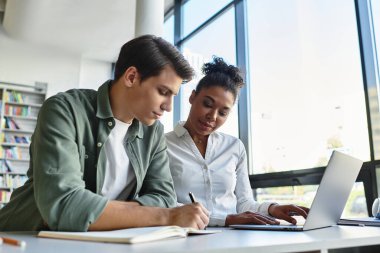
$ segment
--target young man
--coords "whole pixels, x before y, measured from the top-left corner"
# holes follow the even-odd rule
[[[208,212],[201,204],[193,204],[175,208],[176,198],[170,173],[162,124],[157,121],[164,111],[171,111],[173,96],[178,93],[181,83],[192,78],[193,70],[176,48],[164,40],[155,36],[147,35],[131,40],[122,47],[116,64],[114,80],[107,81],[97,91],[76,89],[61,93],[48,99],[41,108],[30,148],[31,159],[27,183],[13,192],[10,202],[0,212],[0,230],[38,230],[47,229],[65,231],[105,230],[144,226],[171,225],[190,226],[202,229],[208,224]]]

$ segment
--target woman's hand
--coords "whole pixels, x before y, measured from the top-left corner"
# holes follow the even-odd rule
[[[246,211],[246,212],[238,214],[231,214],[226,217],[225,225],[227,226],[235,224],[262,224],[260,225],[269,224],[279,224],[279,223],[275,218],[271,217],[255,212]]]
[[[296,219],[295,219],[290,216],[299,215],[300,215],[306,218],[309,211],[309,208],[303,207],[304,206],[288,205],[284,205],[272,204],[268,209],[268,213],[272,216],[278,219],[282,219],[291,223],[295,225],[297,223]]]

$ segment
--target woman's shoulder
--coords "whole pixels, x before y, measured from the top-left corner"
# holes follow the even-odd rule
[[[243,145],[242,141],[238,138],[229,134],[228,134],[221,132],[214,132],[213,135],[213,137],[216,141],[226,145],[239,145],[237,146]]]
[[[165,133],[165,136],[168,141],[171,141],[177,138],[178,138],[175,132],[174,131],[170,131],[170,132]]]
[[[181,122],[179,122],[174,128],[173,130],[166,133],[165,132],[165,136],[169,141],[176,140],[183,136],[187,131],[183,126],[183,123]]]

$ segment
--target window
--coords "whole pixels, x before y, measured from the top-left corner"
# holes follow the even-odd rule
[[[248,11],[249,73],[251,105],[250,112],[252,123],[252,150],[251,173],[256,174],[304,169],[326,166],[333,150],[339,150],[366,161],[370,159],[368,131],[359,46],[354,1],[336,0],[293,1],[271,0],[247,1]],[[316,190],[316,186],[299,186],[260,189],[256,193],[259,200],[271,199],[310,206]],[[355,186],[347,205],[365,200],[363,184],[359,183]],[[365,205],[359,206],[355,204],[355,207],[349,206],[345,208],[345,217],[368,215]]]
[[[162,37],[169,42],[173,44],[174,44],[174,15],[169,15],[171,16],[167,17],[164,23],[164,33]],[[173,130],[173,110],[170,112],[165,112],[161,118],[160,119],[161,123],[164,125],[164,129],[165,133],[169,132]]]
[[[369,83],[368,91],[370,99],[370,106],[372,118],[371,123],[372,123],[373,137],[375,156],[376,159],[380,159],[380,127],[379,96],[380,74],[380,67],[379,63],[380,55],[380,0],[372,0],[371,3],[372,19],[374,39],[375,45],[374,60],[376,76],[376,84],[370,85]]]
[[[290,1],[272,0],[248,1],[248,28],[250,69],[249,70],[252,127],[252,174],[284,171],[325,166],[333,150],[339,150],[367,161],[370,157],[365,102],[360,60],[354,1],[338,0]]]
[[[204,63],[211,61],[213,55],[224,58],[224,60],[230,64],[236,64],[234,17],[234,8],[230,8],[213,22],[188,40],[183,43],[183,52],[185,56],[196,71],[196,78],[191,82],[183,86],[181,92],[182,92],[181,99],[181,120],[186,120],[190,109],[190,105],[188,101],[192,91],[196,86],[202,76],[201,69]],[[238,121],[237,106],[235,105],[226,122],[219,130],[220,131],[236,136],[238,136]],[[189,1],[190,4],[193,1]]]
[[[222,57],[231,64],[237,64],[236,56],[239,55],[239,64],[247,68],[242,70],[247,74],[247,101],[241,100],[242,115],[250,121],[248,123],[238,118],[237,105],[221,131],[238,137],[239,123],[243,143],[247,144],[251,178],[252,182],[260,187],[269,187],[256,189],[256,196],[259,201],[272,200],[287,203],[295,203],[310,206],[318,185],[307,185],[291,187],[277,187],[291,184],[293,170],[303,170],[300,174],[308,176],[326,166],[332,152],[338,150],[366,161],[359,180],[364,180],[355,184],[343,215],[344,217],[368,215],[365,205],[364,187],[366,191],[366,197],[374,198],[377,194],[373,185],[373,175],[380,158],[380,109],[379,104],[380,78],[379,74],[380,44],[380,0],[370,0],[372,24],[370,34],[374,35],[376,56],[375,62],[377,73],[377,83],[364,86],[369,75],[362,69],[370,69],[362,65],[363,56],[360,51],[360,42],[367,39],[362,29],[358,29],[356,8],[363,10],[361,1],[331,0],[245,0],[237,1],[225,0],[217,1],[185,0],[176,2],[182,5],[183,10],[181,19],[182,39],[178,44],[198,73],[197,80],[183,86],[179,104],[181,111],[181,120],[186,120],[189,109],[188,98],[200,77],[200,67],[214,55]],[[272,175],[266,173],[273,173],[282,183],[268,183],[268,177]],[[247,42],[247,48],[237,47],[236,40]],[[235,17],[235,6],[242,15]],[[316,180],[310,183],[307,179],[305,183],[317,184]],[[240,24],[246,15],[245,25]]]
[[[169,42],[173,44],[174,44],[174,15],[172,14],[165,18],[164,27],[164,32],[162,37]]]
[[[203,23],[218,11],[228,4],[232,0],[209,0],[206,2],[203,0],[188,0],[183,6],[183,37],[187,36],[190,33]]]

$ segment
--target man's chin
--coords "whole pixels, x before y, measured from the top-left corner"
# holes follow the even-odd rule
[[[156,121],[156,119],[146,119],[142,120],[139,120],[141,123],[147,126],[149,126],[153,125]]]

